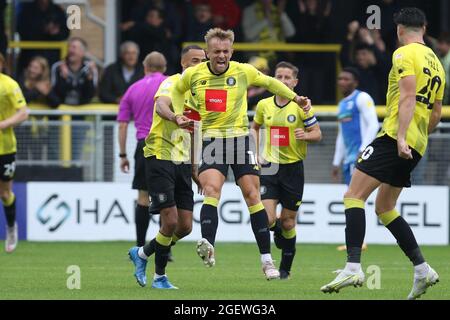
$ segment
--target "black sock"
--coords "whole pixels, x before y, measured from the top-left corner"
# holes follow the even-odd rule
[[[150,242],[143,246],[143,250],[146,256],[149,257],[154,253],[155,253],[156,240],[155,238],[150,241]]]
[[[292,237],[294,238],[288,239],[283,238],[283,242],[282,255],[280,266],[280,270],[283,270],[289,273],[291,269],[293,261],[295,256],[296,250],[296,236]]]
[[[268,217],[265,209],[262,204],[254,206],[249,208],[250,212],[250,217],[252,229],[260,252],[260,254],[266,254],[270,253],[270,232],[268,226]],[[253,213],[252,214],[253,208],[261,209]]]
[[[170,246],[165,246],[155,241],[155,273],[158,275],[164,275],[165,273],[165,269],[167,265],[170,251]]]
[[[400,216],[396,218],[396,219],[389,223],[386,227],[393,235],[396,239],[400,247],[405,254],[410,260],[414,266],[424,263],[425,261],[423,257],[414,235],[409,225],[401,216]]]
[[[347,262],[360,263],[361,259],[361,252],[365,234],[366,223],[365,218],[365,209],[358,207],[353,207],[349,208],[346,208],[345,212],[346,218],[346,227],[345,231],[347,252]]]
[[[16,217],[16,201],[15,198],[11,205],[7,206],[3,205],[7,224],[8,227],[12,227],[15,225]]]
[[[145,239],[150,220],[151,217],[149,212],[149,208],[148,206],[144,206],[137,204],[135,210],[135,217],[137,246],[141,247],[145,245]]]
[[[152,239],[149,243],[143,246],[143,250],[145,255],[148,257],[149,257],[155,253],[156,239]],[[170,255],[172,245],[173,246],[176,245],[176,242],[172,241],[169,248],[169,253]]]
[[[270,226],[270,231],[272,231],[278,236],[280,236],[282,232],[281,224],[281,220],[280,219],[276,219],[275,223],[271,228]]]
[[[206,239],[214,246],[218,225],[218,217],[217,206],[209,204],[203,203],[200,214],[201,227],[201,231],[202,237]]]

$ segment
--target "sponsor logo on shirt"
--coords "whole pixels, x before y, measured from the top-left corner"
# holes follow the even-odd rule
[[[274,126],[270,128],[270,142],[272,146],[276,146],[280,147],[289,146],[290,141],[289,138],[289,127],[284,127]]]
[[[227,98],[227,90],[206,89],[205,96],[205,101],[206,111],[215,112],[226,112]]]

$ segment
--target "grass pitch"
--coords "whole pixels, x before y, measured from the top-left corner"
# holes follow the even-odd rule
[[[164,291],[152,289],[150,286],[154,268],[153,258],[149,259],[148,274],[149,284],[144,289],[138,286],[133,276],[134,269],[126,253],[133,244],[128,242],[72,243],[50,243],[20,242],[16,252],[12,254],[0,253],[0,299],[187,299],[231,299],[235,300],[248,299],[281,299],[286,300],[297,299],[405,299],[411,289],[413,274],[413,270],[408,260],[397,246],[383,246],[369,245],[369,249],[363,255],[364,272],[371,265],[379,266],[381,271],[381,289],[369,289],[366,283],[362,288],[346,288],[338,294],[324,294],[318,289],[334,278],[333,270],[344,267],[346,253],[337,251],[335,245],[322,245],[298,244],[296,257],[290,279],[286,281],[266,281],[262,273],[256,244],[220,243],[216,245],[216,266],[210,269],[205,268],[195,252],[195,244],[181,242],[173,248],[175,262],[169,264],[167,270],[171,282],[181,289]],[[440,282],[429,290],[421,299],[450,299],[450,247],[424,247],[422,249],[427,260],[440,275]],[[79,266],[81,273],[81,289],[68,290],[67,281],[70,276],[67,272],[68,267],[73,265]],[[280,251],[273,247],[273,258],[279,263]],[[371,283],[375,283],[370,274],[366,273],[366,277]]]

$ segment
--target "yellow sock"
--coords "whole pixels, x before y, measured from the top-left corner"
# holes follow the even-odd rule
[[[378,217],[382,223],[386,226],[388,225],[398,217],[401,215],[395,210],[397,209],[394,209],[387,212],[380,214]]]

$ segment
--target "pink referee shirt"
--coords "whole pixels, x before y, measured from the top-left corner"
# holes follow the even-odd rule
[[[154,97],[160,85],[167,77],[161,73],[157,72],[146,76],[129,87],[125,94],[121,99],[117,121],[122,122],[128,122],[133,118],[135,122],[136,132],[136,137],[138,140],[145,139],[149,132],[152,124],[154,105]]]

